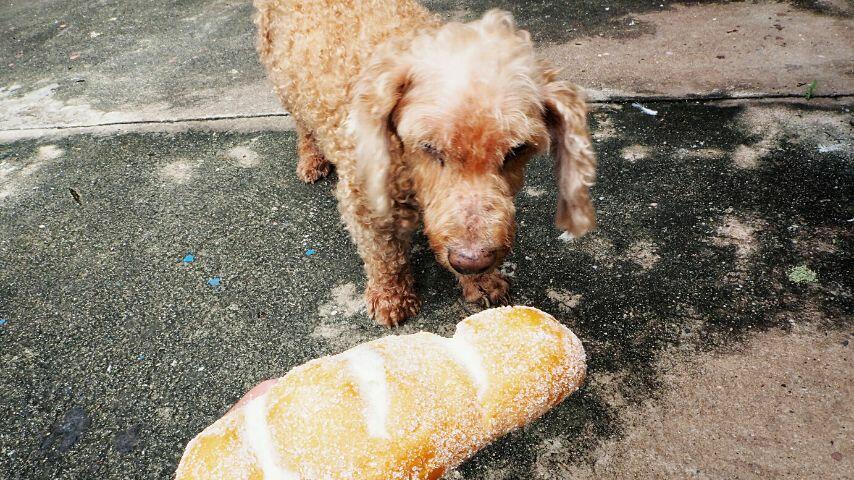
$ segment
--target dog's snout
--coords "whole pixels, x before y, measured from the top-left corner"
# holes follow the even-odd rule
[[[485,272],[494,266],[497,256],[495,250],[477,249],[455,249],[453,248],[448,250],[448,259],[449,263],[454,270],[461,274],[479,274]]]

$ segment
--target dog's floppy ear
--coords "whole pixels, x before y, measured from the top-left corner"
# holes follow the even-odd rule
[[[392,135],[395,135],[392,122],[392,113],[406,89],[410,71],[404,62],[391,56],[380,56],[368,65],[357,80],[354,87],[350,115],[348,119],[348,131],[355,143],[356,167],[355,173],[365,191],[370,207],[377,215],[384,216],[390,211],[392,201],[388,185],[388,177],[392,159]]]
[[[494,31],[494,32],[511,34],[516,30],[515,22],[511,13],[507,11],[499,9],[492,9],[486,12],[485,12],[481,20],[482,28],[487,31]]]
[[[544,89],[546,120],[551,139],[551,147],[555,162],[555,171],[559,190],[556,221],[558,227],[577,237],[596,227],[595,211],[590,198],[589,187],[594,184],[596,161],[591,145],[586,116],[587,111],[586,104],[574,87],[562,81],[554,81],[545,85]],[[554,76],[555,72],[550,72],[548,76]]]
[[[483,31],[488,33],[509,36],[514,35],[525,43],[530,45],[531,39],[529,32],[522,29],[518,29],[512,14],[507,11],[499,9],[492,9],[484,13],[480,21],[480,27]]]

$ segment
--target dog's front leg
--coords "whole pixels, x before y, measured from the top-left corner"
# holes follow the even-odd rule
[[[463,292],[463,296],[467,302],[474,303],[482,301],[488,306],[505,305],[510,304],[509,281],[498,271],[494,271],[476,275],[462,275],[456,274]]]
[[[365,296],[368,312],[378,323],[391,327],[417,314],[420,307],[420,302],[414,290],[414,282],[408,258],[411,231],[384,219],[375,218],[359,199],[348,181],[341,179],[338,184],[337,192],[340,212],[362,258],[367,278]]]

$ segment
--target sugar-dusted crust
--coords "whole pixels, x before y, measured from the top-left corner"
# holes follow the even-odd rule
[[[390,336],[358,346],[339,355],[317,359],[292,370],[267,392],[230,412],[191,441],[178,468],[177,479],[237,480],[392,479],[436,479],[499,436],[536,419],[578,388],[585,375],[585,353],[578,338],[548,314],[529,307],[504,307],[485,311],[461,321],[452,339],[425,333],[403,336]]]
[[[464,320],[458,325],[454,338],[464,339],[476,348],[485,367],[489,383],[482,400],[491,434],[497,437],[532,421],[560,402],[579,387],[586,373],[586,356],[580,341],[573,333],[549,315],[537,309],[528,307],[502,307],[483,311]]]

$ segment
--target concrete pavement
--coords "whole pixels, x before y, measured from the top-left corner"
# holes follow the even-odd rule
[[[600,229],[568,244],[551,225],[555,194],[547,158],[536,160],[518,201],[520,229],[514,253],[503,268],[513,277],[515,301],[549,310],[577,333],[588,348],[591,375],[584,389],[533,425],[504,438],[446,476],[453,479],[664,478],[842,478],[852,468],[851,416],[852,237],[854,174],[852,163],[850,8],[847,3],[649,5],[628,2],[578,2],[570,12],[561,2],[505,2],[541,43],[543,54],[567,67],[566,75],[589,87],[598,100],[591,118],[600,167],[595,193]],[[0,477],[13,479],[170,478],[186,441],[218,417],[251,386],[305,361],[390,333],[374,325],[363,312],[361,263],[337,216],[331,191],[334,177],[309,187],[296,180],[294,141],[287,116],[275,102],[254,57],[248,1],[64,2],[44,1],[0,5],[1,56],[0,103],[0,400]],[[413,255],[424,312],[394,333],[426,330],[446,335],[466,315],[451,277],[434,263],[421,236]],[[440,15],[465,19],[499,2],[429,2]],[[741,36],[732,54],[709,42],[715,23]],[[821,98],[806,101],[797,97],[814,78]],[[634,100],[657,112],[652,116],[631,105]],[[639,53],[657,63],[637,63]],[[773,38],[753,34],[766,27]]]
[[[123,123],[280,115],[284,113],[265,81],[255,56],[251,6],[248,0],[170,0],[95,3],[83,0],[55,1],[4,1],[0,61],[4,69],[0,91],[0,130],[30,129]],[[431,0],[425,3],[445,18],[469,20],[491,7],[509,8],[540,43],[542,55],[565,69],[564,76],[585,87],[593,100],[611,100],[628,96],[645,97],[802,95],[810,81],[818,81],[817,95],[845,95],[854,91],[850,60],[854,54],[854,35],[850,27],[851,3],[837,0],[787,3],[687,3],[590,0],[569,3],[552,1],[524,2],[513,0],[491,1]]]

